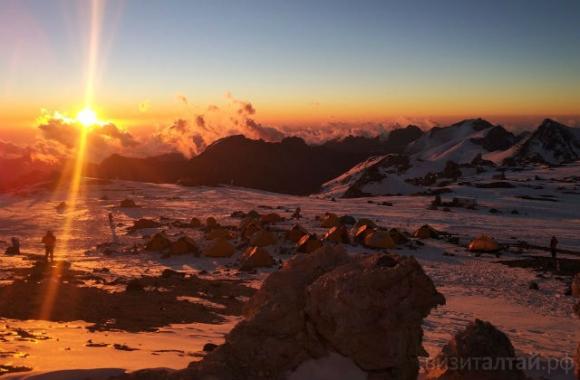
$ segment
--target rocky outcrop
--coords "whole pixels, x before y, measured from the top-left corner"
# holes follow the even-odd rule
[[[440,354],[429,363],[427,370],[427,380],[524,380],[525,376],[522,371],[515,366],[509,368],[510,358],[515,364],[515,350],[508,337],[489,322],[475,320],[444,346]],[[508,365],[504,366],[497,365],[499,360],[505,361]]]
[[[351,257],[340,247],[326,246],[309,255],[298,255],[287,263],[284,268],[267,278],[262,287],[248,303],[244,319],[226,337],[226,342],[210,353],[200,362],[192,363],[188,369],[176,372],[144,371],[128,375],[127,379],[148,379],[152,378],[175,379],[206,379],[213,378],[222,380],[265,379],[282,379],[307,360],[323,358],[331,353],[337,353],[350,359],[374,379],[388,379],[415,380],[418,373],[418,356],[425,354],[421,344],[423,334],[421,324],[432,308],[445,302],[443,296],[437,292],[432,282],[414,258],[382,254],[373,254]]]

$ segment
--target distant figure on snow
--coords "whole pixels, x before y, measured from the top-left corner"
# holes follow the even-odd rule
[[[557,249],[558,241],[556,237],[554,236],[553,235],[550,241],[550,246],[551,254],[553,261],[554,268],[555,270],[559,270],[559,267],[557,259]]]
[[[297,207],[291,217],[294,219],[300,219],[302,217],[301,214],[301,208],[299,207]]]
[[[46,234],[42,239],[42,243],[44,244],[45,248],[45,258],[48,262],[49,259],[54,262],[54,251],[56,243],[56,238],[52,231],[48,230]]]
[[[113,213],[109,212],[108,216],[109,224],[111,231],[112,235],[112,239],[113,243],[117,243],[118,242],[118,238],[116,234],[116,231],[114,222],[114,218]]]
[[[6,255],[19,255],[20,253],[20,242],[18,238],[14,237],[12,237],[11,240],[11,246],[7,247],[6,251],[5,252]]]

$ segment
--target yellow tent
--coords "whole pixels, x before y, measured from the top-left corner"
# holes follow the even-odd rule
[[[168,238],[164,232],[158,232],[148,241],[145,247],[146,250],[151,251],[161,251],[166,249],[170,247],[171,243],[170,239]]]
[[[329,229],[325,234],[323,240],[330,241],[336,243],[343,243],[347,244],[350,243],[350,239],[348,231],[345,226],[336,226]]]
[[[335,214],[326,212],[321,218],[320,216],[320,221],[321,227],[329,228],[340,225],[339,217]]]
[[[355,241],[360,243],[364,241],[365,237],[370,233],[374,231],[374,229],[368,225],[364,224],[357,228],[354,234],[354,239]]]
[[[250,244],[254,246],[263,247],[275,244],[277,243],[277,239],[276,235],[272,232],[267,230],[260,230],[252,235],[250,240]]]
[[[170,249],[170,255],[182,255],[192,253],[198,255],[199,251],[198,247],[193,239],[187,236],[182,236],[176,241],[171,244]]]
[[[355,225],[355,228],[359,228],[362,226],[367,226],[370,228],[375,228],[377,227],[376,223],[371,220],[367,218],[360,218]]]
[[[218,239],[204,252],[205,256],[210,257],[231,257],[235,252],[235,248],[231,243],[224,239]]]
[[[500,247],[496,240],[491,237],[487,235],[481,235],[475,239],[470,242],[468,246],[468,250],[472,252],[495,252],[499,251]]]
[[[245,270],[249,270],[260,267],[270,267],[274,265],[275,261],[268,251],[262,247],[256,247],[254,246],[247,249],[241,259],[240,269]]]
[[[422,226],[414,232],[413,236],[417,238],[422,239],[435,238],[439,236],[439,232],[432,227],[426,224]]]
[[[365,236],[364,241],[364,245],[370,248],[376,248],[383,249],[394,248],[395,244],[390,235],[387,231],[378,230],[369,233]]]
[[[313,234],[306,234],[297,242],[298,251],[304,253],[309,253],[313,252],[319,248],[322,247],[322,242]]]
[[[309,232],[306,232],[308,231],[298,224],[295,224],[291,229],[286,232],[286,239],[296,243],[305,235]]]
[[[263,224],[271,224],[280,222],[284,220],[285,219],[278,214],[276,213],[270,213],[268,214],[262,215],[260,219]]]
[[[391,228],[389,231],[390,236],[395,243],[396,244],[403,244],[409,241],[407,235],[400,230],[396,228]]]
[[[218,227],[220,228],[215,228],[210,230],[206,235],[207,240],[226,239],[228,240],[233,238],[233,236],[232,232],[224,228]]]
[[[217,221],[214,217],[208,217],[206,220],[206,225],[208,229],[211,229],[219,227],[219,223]]]

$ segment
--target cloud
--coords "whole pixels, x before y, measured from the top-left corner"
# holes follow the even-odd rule
[[[56,160],[72,156],[76,153],[77,148],[83,127],[74,119],[69,118],[57,112],[51,113],[45,110],[39,120],[38,128],[40,133],[33,145],[34,152],[46,159],[52,158]],[[91,161],[99,161],[104,158],[113,153],[123,153],[128,152],[133,148],[140,144],[129,132],[110,122],[104,122],[91,126],[87,133],[87,158]]]

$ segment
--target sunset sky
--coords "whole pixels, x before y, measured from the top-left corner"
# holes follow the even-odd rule
[[[269,125],[313,126],[335,122],[359,123],[401,119],[437,119],[480,116],[510,119],[525,116],[570,116],[580,113],[580,1],[574,0],[453,1],[449,0],[401,1],[278,1],[274,0],[248,1],[159,1],[147,0],[107,1],[57,0],[1,0],[0,5],[0,138],[13,137],[33,129],[42,109],[74,115],[85,105],[87,97],[99,116],[135,131],[192,116],[213,104],[224,104],[226,93],[253,104],[258,122]]]

